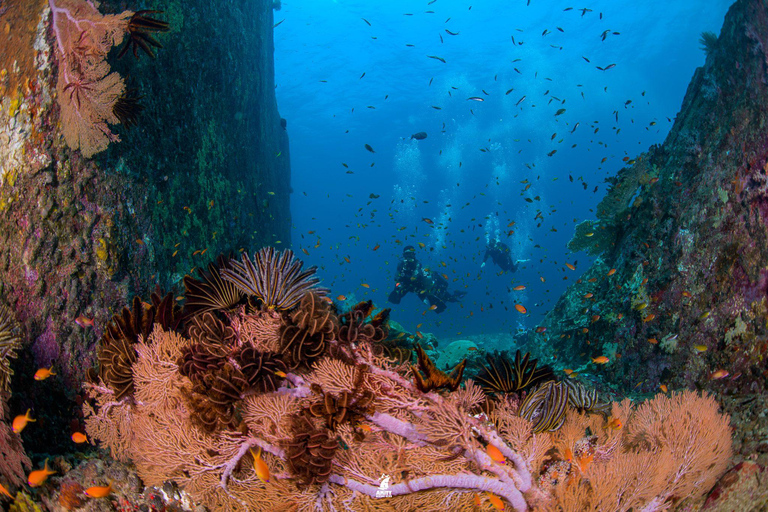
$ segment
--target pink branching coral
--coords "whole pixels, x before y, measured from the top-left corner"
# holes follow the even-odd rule
[[[341,341],[335,329],[324,343],[322,354],[314,363],[290,370],[275,365],[285,348],[275,346],[274,331],[242,328],[249,321],[244,307],[226,316],[235,338],[207,339],[206,351],[189,350],[201,343],[157,324],[151,335],[135,344],[134,399],[116,399],[114,392],[100,383],[88,384],[93,403],[85,406],[86,428],[91,438],[106,444],[119,459],[133,461],[146,485],[157,485],[171,479],[212,510],[294,509],[303,510],[469,510],[477,493],[493,493],[516,511],[539,507],[546,510],[612,510],[627,509],[662,510],[684,497],[700,497],[723,471],[730,452],[729,417],[719,414],[714,400],[688,392],[655,399],[636,407],[628,401],[614,404],[609,418],[568,410],[560,430],[535,434],[531,423],[518,415],[518,403],[506,395],[490,398],[471,380],[458,390],[420,390],[413,382],[413,368],[386,360],[372,340]],[[206,395],[213,406],[226,406],[228,420],[201,426],[190,392]],[[266,484],[255,475],[252,452],[258,449],[272,476]],[[285,326],[304,321],[295,311],[272,311]],[[252,353],[247,362],[238,355],[243,347]],[[271,340],[253,342],[261,331]],[[228,393],[211,393],[204,386],[224,390]],[[477,412],[481,403],[488,413]],[[382,495],[382,481],[389,483]]]

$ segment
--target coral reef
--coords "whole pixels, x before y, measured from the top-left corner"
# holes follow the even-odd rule
[[[560,299],[543,323],[549,343],[540,345],[539,358],[553,355],[549,348],[557,340],[559,362],[594,381],[609,383],[615,392],[651,393],[659,389],[692,388],[709,390],[723,400],[729,395],[745,400],[768,389],[765,358],[768,353],[768,287],[768,207],[768,158],[766,110],[760,107],[768,102],[768,15],[763,1],[738,0],[730,7],[719,35],[701,35],[708,54],[704,65],[695,72],[673,126],[664,143],[626,162],[628,166],[611,179],[611,189],[597,208],[597,221],[578,227],[571,248],[600,256]],[[736,423],[737,438],[751,439],[750,431],[768,429],[768,419]],[[609,363],[598,367],[589,365],[587,357],[607,356]],[[754,443],[746,442],[738,447],[745,450]],[[541,335],[530,333],[530,341]]]
[[[108,447],[116,458],[134,463],[142,480],[150,486],[173,480],[196,500],[214,510],[245,510],[267,506],[303,509],[404,510],[441,507],[469,509],[476,493],[490,493],[520,512],[530,506],[546,509],[614,509],[630,502],[632,508],[663,509],[682,499],[697,503],[725,470],[731,448],[729,421],[712,398],[689,392],[657,397],[634,407],[629,400],[612,404],[611,416],[579,414],[577,408],[594,409],[595,396],[576,388],[575,406],[569,407],[569,385],[550,381],[531,394],[520,407],[513,393],[489,397],[470,379],[460,387],[463,364],[448,376],[437,370],[417,343],[418,368],[386,358],[378,348],[377,328],[387,333],[386,314],[371,315],[374,308],[357,306],[341,314],[310,290],[293,310],[258,310],[249,314],[243,306],[224,313],[207,312],[194,318],[194,327],[154,325],[149,337],[138,336],[132,368],[134,392],[120,397],[103,381],[85,384],[90,398],[83,406],[88,436]],[[316,361],[310,365],[280,366],[295,338],[280,337],[273,351],[274,331],[240,329],[254,316],[324,336],[322,343],[311,345]],[[338,325],[353,325],[357,334],[342,335]],[[270,474],[254,472],[257,458]],[[388,483],[386,496],[378,495],[384,482]],[[271,339],[258,341],[259,333]]]
[[[13,485],[21,485],[25,480],[25,468],[29,468],[32,464],[23,449],[20,437],[13,432],[10,424],[4,422],[8,419],[7,408],[7,401],[10,396],[10,386],[13,373],[11,366],[11,360],[16,358],[16,352],[21,346],[20,328],[13,317],[11,312],[4,306],[0,304],[0,475]]]
[[[235,7],[212,19],[184,14],[208,9],[207,1],[162,2],[163,16],[144,13],[143,25],[157,25],[145,18],[164,18],[170,30],[156,38],[166,47],[153,59],[109,59],[110,73],[132,78],[110,112],[124,123],[105,127],[123,140],[88,160],[65,143],[61,101],[85,108],[92,85],[83,82],[80,91],[57,80],[82,76],[73,65],[104,55],[89,30],[76,31],[62,8],[102,23],[117,20],[130,31],[131,17],[120,19],[126,4],[116,0],[89,2],[82,0],[33,0],[21,2],[3,2],[3,22],[14,29],[0,34],[5,50],[0,57],[0,238],[5,241],[0,252],[0,291],[31,341],[25,348],[33,367],[57,365],[59,379],[70,389],[78,389],[95,357],[94,347],[114,312],[114,305],[126,303],[136,294],[147,296],[149,282],[159,282],[166,291],[178,285],[183,276],[208,265],[210,254],[227,252],[247,244],[290,243],[290,168],[287,133],[281,124],[274,95],[271,6]],[[252,92],[246,98],[233,89],[198,89],[199,80],[216,80],[223,72]],[[127,130],[128,119],[141,122],[141,130]],[[62,57],[54,26],[58,29],[67,56]],[[74,321],[80,318],[94,325],[82,327]],[[200,68],[201,59],[212,65]],[[140,97],[142,113],[135,108]]]

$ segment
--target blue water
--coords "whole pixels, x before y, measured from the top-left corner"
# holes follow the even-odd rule
[[[438,316],[411,294],[393,309],[393,318],[408,328],[450,337],[487,332],[511,332],[536,325],[565,289],[591,262],[586,253],[569,254],[566,247],[577,222],[594,218],[594,208],[607,190],[603,180],[621,169],[624,157],[632,158],[667,136],[694,71],[706,58],[698,43],[701,31],[719,32],[729,0],[677,0],[630,2],[611,0],[585,2],[526,0],[438,1],[374,1],[286,0],[275,14],[275,56],[278,105],[291,141],[293,248],[308,264],[318,265],[326,286],[350,300],[371,300],[384,308],[404,244],[415,245],[421,262],[450,276],[451,288],[467,290],[468,296]],[[516,259],[530,259],[518,273],[500,275],[491,262],[480,268],[486,238],[497,236],[510,246]],[[409,140],[411,133],[427,131],[426,140]],[[515,303],[524,304],[529,313],[523,316],[512,308]],[[508,290],[519,283],[528,287],[520,293]],[[576,272],[565,268],[565,261],[576,265]]]

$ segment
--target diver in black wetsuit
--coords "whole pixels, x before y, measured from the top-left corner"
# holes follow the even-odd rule
[[[405,295],[410,292],[416,293],[424,303],[434,307],[437,313],[444,311],[448,302],[458,302],[467,292],[461,291],[448,292],[448,281],[436,272],[425,269],[416,259],[414,246],[408,246],[404,248],[402,261],[398,263],[395,288],[390,294],[388,299],[390,303],[398,304]]]
[[[507,272],[516,272],[519,266],[518,263],[528,260],[519,260],[513,263],[510,248],[505,244],[496,239],[489,242],[486,248],[481,268],[485,266],[486,260],[490,257],[494,263],[504,271]]]

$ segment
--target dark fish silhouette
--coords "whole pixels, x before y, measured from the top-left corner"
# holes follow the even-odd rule
[[[368,144],[365,144],[365,149],[372,153],[375,153],[374,149]]]
[[[416,133],[411,135],[410,139],[423,140],[427,138],[427,133],[425,132],[418,132]]]

